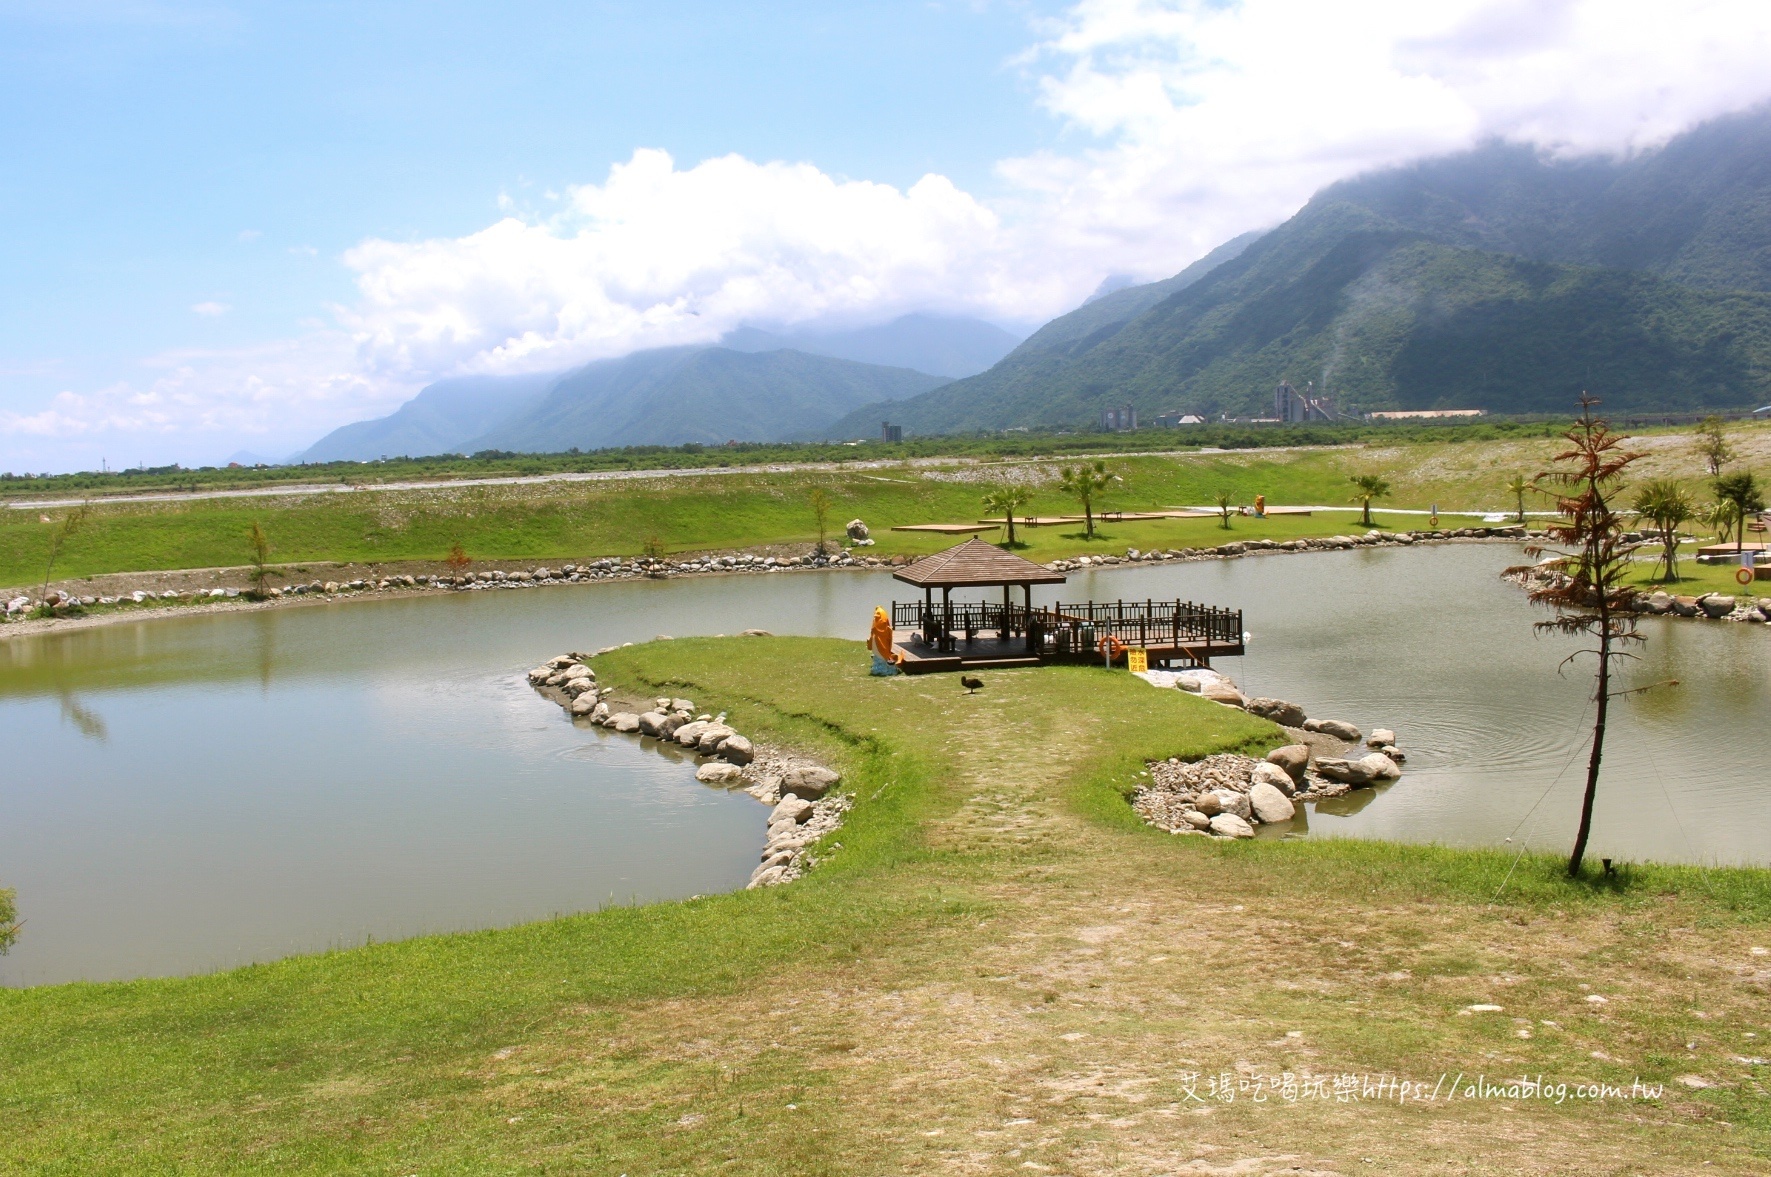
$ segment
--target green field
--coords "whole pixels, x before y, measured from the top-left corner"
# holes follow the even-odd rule
[[[949,545],[947,536],[890,532],[898,524],[976,521],[983,493],[1003,480],[1026,481],[1036,490],[1026,514],[1072,514],[1080,509],[1054,486],[1062,462],[1007,459],[978,464],[910,465],[857,469],[632,478],[612,481],[503,485],[452,484],[426,490],[264,498],[94,504],[88,523],[69,540],[57,565],[57,576],[241,565],[249,558],[248,532],[255,521],[268,533],[279,563],[439,561],[457,543],[476,561],[558,562],[641,553],[651,540],[669,552],[772,548],[805,551],[818,537],[808,495],[820,487],[833,499],[826,529],[834,541],[849,518],[866,520],[878,542],[873,555],[921,554]],[[1471,522],[1452,513],[1509,511],[1517,507],[1504,490],[1508,478],[1544,469],[1557,444],[1551,439],[1531,438],[1122,457],[1108,463],[1123,479],[1102,501],[1107,508],[1130,510],[1206,504],[1222,490],[1244,505],[1263,493],[1270,504],[1346,505],[1352,473],[1378,473],[1391,481],[1392,495],[1378,504],[1377,524],[1396,529],[1426,526],[1425,517],[1383,510],[1441,508],[1448,526]],[[1209,519],[1109,525],[1090,541],[1077,524],[1023,530],[1026,555],[1041,560],[1082,553],[1212,545],[1237,539],[1339,534],[1358,529],[1357,516],[1349,509],[1302,518],[1236,519],[1229,533]],[[28,585],[42,579],[50,533],[63,510],[0,510],[0,585]],[[1702,470],[1685,434],[1665,433],[1642,439],[1651,456],[1639,466],[1642,476],[1682,476],[1703,494]],[[1751,425],[1735,431],[1744,462],[1771,465],[1771,429]],[[1540,512],[1549,505],[1538,498],[1525,505]]]
[[[205,977],[0,992],[0,1171],[24,1173],[692,1173],[789,1174],[1170,1172],[1196,1159],[1214,1172],[1765,1172],[1771,1156],[1761,1045],[1771,1030],[1762,947],[1771,943],[1771,872],[1638,866],[1572,883],[1551,859],[1344,840],[1223,843],[1164,835],[1136,823],[1123,799],[1146,758],[1270,747],[1281,733],[1248,715],[1092,667],[997,671],[970,697],[949,677],[870,679],[859,645],[818,639],[693,639],[631,647],[596,660],[599,677],[637,695],[684,692],[730,713],[741,730],[815,751],[842,770],[856,805],[821,866],[794,885],[304,957]],[[1393,1076],[1427,1085],[1456,1074],[1664,1086],[1657,1099],[1400,1101],[1382,1096],[1286,1100],[1253,1077]],[[1221,1074],[1244,1084],[1228,1103],[1206,1085]]]

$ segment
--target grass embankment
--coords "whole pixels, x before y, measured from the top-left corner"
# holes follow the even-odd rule
[[[233,566],[247,562],[251,523],[261,522],[281,563],[440,561],[457,542],[477,561],[566,561],[640,553],[652,539],[668,551],[809,546],[818,536],[807,499],[813,487],[823,487],[833,501],[827,529],[834,539],[848,519],[860,516],[873,530],[876,554],[922,554],[951,545],[952,537],[889,531],[896,524],[976,521],[982,494],[1003,479],[1028,480],[1037,490],[1024,514],[1074,514],[1080,508],[1055,488],[1057,463],[1018,463],[977,466],[716,475],[515,486],[472,486],[280,498],[97,504],[57,561],[59,576]],[[1136,457],[1112,462],[1124,480],[1103,500],[1107,508],[1126,510],[1205,504],[1221,488],[1245,504],[1264,493],[1270,503],[1347,503],[1350,473],[1376,471],[1393,482],[1393,507],[1498,510],[1509,506],[1503,487],[1511,468],[1541,460],[1551,442],[1537,441]],[[1079,524],[1023,529],[1026,554],[1036,559],[1126,548],[1197,546],[1255,537],[1280,539],[1344,532],[1358,526],[1356,513],[1338,512],[1306,518],[1242,519],[1227,533],[1213,519],[1111,524],[1087,541]],[[29,585],[42,579],[51,530],[36,511],[0,510],[0,585]],[[1396,528],[1425,523],[1420,517],[1380,512],[1378,523]]]
[[[729,709],[742,729],[815,749],[842,768],[858,802],[827,863],[792,886],[308,957],[201,978],[0,993],[0,1099],[9,1137],[0,1167],[32,1172],[740,1173],[1165,1172],[1196,1158],[1220,1171],[1533,1172],[1764,1172],[1770,1119],[1752,1055],[1767,1034],[1765,961],[1750,950],[1771,938],[1771,874],[1637,866],[1603,882],[1569,883],[1551,861],[1501,854],[1337,841],[1226,844],[1157,834],[1133,821],[1122,797],[1145,758],[1269,746],[1280,733],[1253,717],[1091,667],[997,672],[971,697],[949,676],[871,680],[858,645],[815,639],[697,639],[632,647],[596,660],[601,678],[645,695],[670,689]],[[1243,1085],[1230,1103],[1212,1098],[1206,1075],[1244,1081],[1284,1075],[1391,1075],[1435,1085],[1441,1073],[1670,1084],[1658,1102],[1489,1100],[1286,1099]]]

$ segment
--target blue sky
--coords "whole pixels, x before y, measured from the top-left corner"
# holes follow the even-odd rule
[[[1651,144],[1698,119],[1766,97],[1767,5],[1698,0],[1675,13],[1629,0],[1451,0],[1427,13],[1397,1],[1082,0],[1078,3],[205,3],[0,0],[0,469],[70,469],[110,463],[212,462],[239,448],[286,454],[343,421],[386,411],[431,379],[459,372],[551,369],[639,347],[707,339],[738,323],[864,323],[924,308],[1030,326],[1073,305],[1109,273],[1160,278],[1237,232],[1282,220],[1323,182],[1503,133],[1560,150],[1622,150]]]

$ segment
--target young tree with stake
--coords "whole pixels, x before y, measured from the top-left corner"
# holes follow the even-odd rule
[[[1016,547],[1015,528],[1015,513],[1032,499],[1031,491],[1023,486],[1009,484],[992,491],[983,496],[982,504],[985,511],[992,515],[999,513],[1004,516],[1007,530],[1007,546]]]
[[[827,519],[833,502],[826,490],[821,487],[815,487],[809,492],[808,501],[814,513],[818,530],[817,554],[823,555],[826,550]]]
[[[53,568],[67,541],[84,526],[91,512],[91,504],[84,502],[53,524],[50,535],[45,573],[40,598],[46,598]],[[46,516],[44,522],[52,522]]]
[[[1352,475],[1350,480],[1356,489],[1350,501],[1362,505],[1362,525],[1368,528],[1374,526],[1371,514],[1371,504],[1376,499],[1387,497],[1390,493],[1390,487],[1387,480],[1373,474]]]
[[[1765,509],[1765,501],[1762,489],[1756,482],[1754,475],[1746,471],[1737,471],[1718,477],[1715,486],[1718,502],[1725,502],[1731,507],[1736,537],[1737,557],[1743,548],[1747,517]]]
[[[1532,488],[1530,481],[1523,474],[1515,474],[1506,485],[1505,489],[1508,494],[1515,498],[1517,513],[1517,522],[1522,525],[1526,522],[1524,504],[1525,496]]]
[[[1661,562],[1664,568],[1664,581],[1677,581],[1676,564],[1679,542],[1678,529],[1693,518],[1695,505],[1684,487],[1673,479],[1657,479],[1646,484],[1638,491],[1633,506],[1634,512],[1648,522],[1662,548]]]
[[[1113,483],[1121,480],[1118,475],[1108,472],[1103,461],[1098,461],[1090,465],[1080,465],[1074,468],[1065,468],[1061,473],[1059,487],[1066,494],[1077,499],[1085,509],[1086,538],[1094,538],[1093,505]]]
[[[1556,610],[1554,619],[1535,623],[1536,630],[1596,638],[1598,647],[1571,654],[1564,664],[1583,654],[1597,655],[1596,713],[1579,826],[1568,867],[1569,876],[1578,878],[1589,836],[1606,731],[1613,659],[1630,656],[1621,647],[1645,640],[1636,631],[1634,616],[1624,610],[1634,593],[1624,582],[1631,554],[1641,545],[1624,541],[1624,517],[1612,507],[1624,470],[1643,455],[1620,449],[1625,438],[1610,431],[1607,422],[1592,416],[1598,399],[1582,395],[1580,420],[1564,435],[1570,446],[1552,460],[1566,466],[1537,475],[1536,488],[1553,498],[1560,519],[1548,528],[1552,545],[1526,548],[1533,557],[1547,553],[1554,558],[1550,566],[1562,575],[1554,584],[1531,591],[1529,600]]]

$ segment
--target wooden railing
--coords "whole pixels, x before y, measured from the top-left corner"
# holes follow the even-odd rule
[[[1173,649],[1242,647],[1242,611],[1184,602],[1147,600],[1143,602],[1089,602],[1033,607],[986,602],[893,602],[891,614],[894,628],[915,630],[943,650],[986,633],[1005,639],[1027,637],[1029,649],[1040,654],[1084,653],[1097,648],[1108,636],[1122,646]]]

